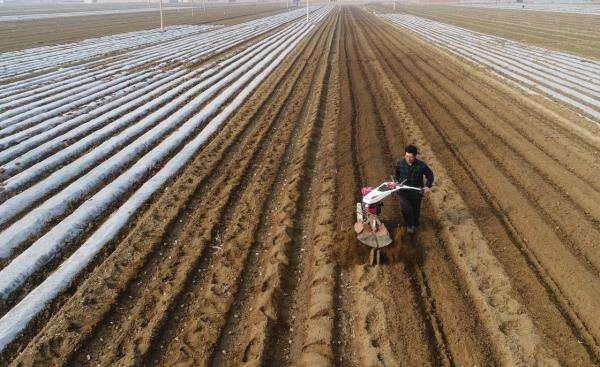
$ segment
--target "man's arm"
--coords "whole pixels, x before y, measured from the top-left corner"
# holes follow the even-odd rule
[[[433,184],[434,180],[434,175],[432,171],[427,165],[428,164],[423,163],[423,174],[425,175],[426,179],[425,187],[431,188]]]
[[[405,170],[403,170],[402,163],[402,161],[398,161],[396,165],[396,176],[395,174],[396,181],[400,183],[401,182],[408,178],[407,177]]]

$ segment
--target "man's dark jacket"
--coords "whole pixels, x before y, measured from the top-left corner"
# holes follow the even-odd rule
[[[405,180],[404,184],[409,186],[418,187],[428,186],[430,189],[434,180],[434,175],[431,169],[423,162],[417,159],[414,162],[412,166],[408,165],[405,159],[400,159],[396,166],[396,179],[399,183]],[[424,185],[423,178],[425,175],[426,181]]]

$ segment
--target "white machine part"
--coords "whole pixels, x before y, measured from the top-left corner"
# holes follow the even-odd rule
[[[362,200],[364,204],[373,204],[379,202],[393,193],[400,190],[414,190],[419,192],[423,190],[421,188],[404,185],[404,181],[400,183],[392,182],[384,182],[364,196]]]
[[[366,187],[362,190],[372,190],[363,195],[362,202],[356,203],[356,213],[357,221],[354,226],[359,241],[367,246],[371,247],[370,256],[370,264],[377,265],[380,261],[380,249],[392,243],[392,239],[384,224],[379,217],[381,209],[381,201],[395,192],[401,190],[410,190],[421,191],[420,188],[404,185],[404,181],[400,183],[391,182],[385,182],[373,189]]]

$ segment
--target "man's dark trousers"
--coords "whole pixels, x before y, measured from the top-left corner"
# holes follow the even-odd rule
[[[421,205],[422,195],[416,192],[399,192],[399,198],[400,206],[403,216],[406,227],[413,227],[415,228],[419,226],[420,209]]]

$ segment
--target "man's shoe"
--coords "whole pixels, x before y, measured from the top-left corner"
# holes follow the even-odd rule
[[[412,234],[415,233],[415,227],[411,226],[407,226],[407,230],[406,230],[408,234]]]

